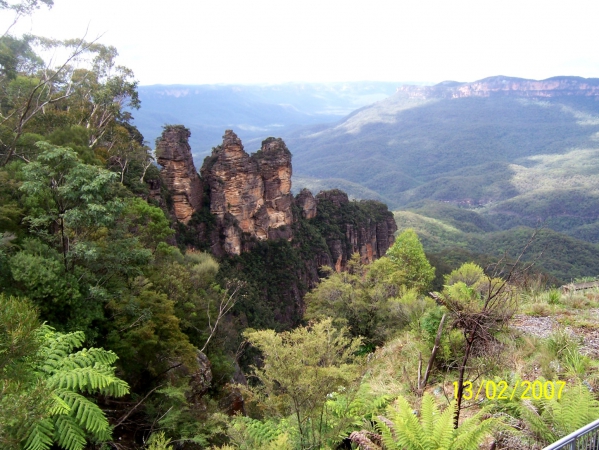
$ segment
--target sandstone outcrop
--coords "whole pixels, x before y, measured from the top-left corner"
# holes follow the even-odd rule
[[[188,142],[190,131],[182,126],[167,126],[156,143],[157,162],[162,166],[162,177],[172,197],[172,213],[179,222],[188,223],[193,213],[202,205],[202,185],[194,164],[191,149]]]
[[[344,270],[353,253],[359,253],[361,262],[365,264],[370,263],[384,255],[394,241],[394,233],[398,230],[392,213],[388,210],[386,205],[377,201],[365,200],[357,202],[350,202],[346,193],[339,190],[321,191],[316,197],[319,212],[326,212],[328,216],[332,218],[339,232],[331,232],[325,236],[332,260],[328,265],[332,266],[338,271]]]
[[[533,80],[501,76],[495,76],[473,82],[465,83],[450,81],[443,82],[433,86],[401,86],[396,91],[412,98],[428,99],[433,98],[454,98],[477,97],[503,96],[507,95],[521,97],[535,97],[546,98],[570,96],[599,96],[599,79],[595,78],[568,77],[564,76],[551,78],[544,80]]]
[[[191,222],[194,232],[203,239],[217,256],[238,255],[252,248],[253,242],[282,239],[289,241],[295,246],[311,245],[313,258],[303,280],[308,287],[318,281],[317,267],[328,265],[342,271],[353,253],[358,252],[363,263],[369,263],[384,255],[393,242],[397,228],[392,214],[383,203],[372,201],[350,202],[346,193],[339,190],[324,191],[315,196],[305,188],[294,198],[291,192],[292,156],[281,138],[268,138],[263,142],[260,150],[250,155],[244,149],[242,142],[232,130],[226,130],[222,143],[205,160],[201,169],[201,179],[196,173],[188,141],[190,132],[182,126],[168,126],[157,143],[158,162],[163,166],[162,175],[171,194],[173,215],[187,225],[193,213],[202,208],[203,184],[208,188],[209,214],[214,218],[209,230],[207,224]],[[316,221],[320,235],[312,238],[322,244],[299,242],[293,234],[300,220]],[[203,214],[207,213],[208,206],[204,206]],[[159,185],[155,185],[153,191],[159,190]],[[302,297],[298,290],[296,298]]]
[[[313,195],[308,189],[304,188],[299,193],[296,198],[296,204],[298,205],[302,212],[303,217],[307,219],[311,219],[315,217],[317,213],[317,204],[316,200]]]
[[[268,138],[263,142],[260,150],[251,156],[257,161],[264,185],[264,204],[258,214],[257,227],[261,235],[269,239],[284,238],[291,238],[291,232],[290,226],[293,222],[292,208],[293,196],[291,192],[291,177],[292,173],[291,154],[281,138]]]
[[[222,145],[214,149],[212,155],[205,160],[201,170],[202,176],[210,186],[210,212],[216,216],[224,237],[223,249],[225,253],[239,254],[243,251],[243,235],[260,240],[282,238],[291,239],[291,231],[289,227],[293,222],[291,184],[291,154],[281,139],[270,138],[264,141],[261,150],[251,156],[246,153],[240,140],[232,130],[226,130]]]

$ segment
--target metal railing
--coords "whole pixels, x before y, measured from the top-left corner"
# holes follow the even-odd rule
[[[599,419],[598,419],[554,443],[544,448],[543,450],[558,450],[562,449],[569,450],[599,450]]]

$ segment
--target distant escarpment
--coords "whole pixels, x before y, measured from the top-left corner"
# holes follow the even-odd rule
[[[446,81],[433,86],[412,86],[408,85],[399,87],[396,92],[405,94],[411,98],[429,99],[434,98],[455,98],[500,96],[541,97],[548,98],[568,96],[599,96],[599,79],[595,78],[568,77],[566,76],[554,77],[543,80],[534,80],[501,76],[495,76],[472,82],[464,82]]]
[[[319,280],[319,267],[326,265],[342,271],[353,253],[358,252],[363,263],[369,263],[382,256],[392,244],[397,227],[392,214],[384,204],[376,201],[349,201],[347,194],[338,190],[324,191],[315,196],[305,188],[295,198],[291,192],[292,155],[282,140],[272,137],[263,141],[261,149],[251,155],[246,152],[241,141],[233,131],[227,130],[220,145],[205,159],[198,177],[187,140],[190,132],[181,126],[167,127],[157,142],[163,179],[171,194],[170,208],[172,217],[178,221],[178,244],[183,247],[209,249],[222,259],[223,277],[228,270],[237,275],[244,273],[256,301],[267,301],[272,318],[246,311],[248,324],[258,326],[273,326],[297,323],[303,312],[303,295]]]

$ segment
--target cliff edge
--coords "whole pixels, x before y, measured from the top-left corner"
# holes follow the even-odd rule
[[[202,207],[202,194],[209,197],[203,201],[207,204],[215,225],[212,233],[202,233],[202,239],[208,239],[213,253],[218,256],[237,255],[250,250],[256,242],[282,239],[301,246],[293,232],[301,221],[309,221],[316,227],[327,245],[327,251],[316,251],[319,265],[327,265],[343,270],[352,253],[359,252],[363,262],[368,263],[382,256],[393,243],[396,227],[392,214],[383,203],[371,201],[350,202],[346,193],[338,190],[324,191],[315,196],[305,188],[295,199],[291,191],[292,155],[282,139],[270,137],[263,141],[260,150],[250,155],[244,149],[242,142],[232,130],[225,130],[222,143],[205,159],[198,177],[188,141],[190,133],[184,126],[167,126],[157,142],[158,163],[164,167],[161,172],[172,197],[171,215],[179,222],[193,226],[197,221],[190,220]]]

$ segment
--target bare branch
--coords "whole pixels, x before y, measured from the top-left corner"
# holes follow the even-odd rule
[[[214,325],[211,324],[210,317],[210,303],[208,306],[208,324],[210,333],[205,343],[199,351],[204,352],[213,336],[214,336],[217,330],[219,323],[233,307],[236,303],[239,291],[244,285],[244,283],[240,281],[236,281],[232,282],[228,282],[227,287],[222,296],[218,309],[218,313]]]

